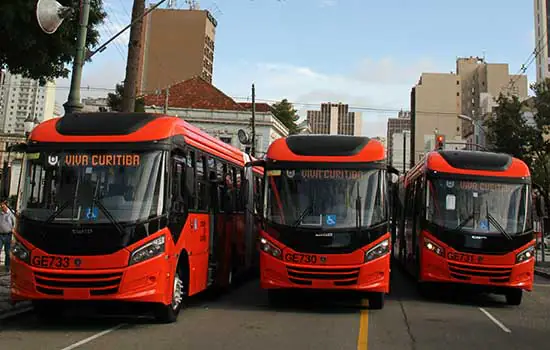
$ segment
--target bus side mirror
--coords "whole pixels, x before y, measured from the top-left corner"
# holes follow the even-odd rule
[[[249,162],[245,163],[245,167],[252,167],[254,166],[265,167],[265,160],[259,159],[261,160],[256,160]]]
[[[394,174],[398,176],[399,176],[399,171],[394,167],[390,165],[387,166],[387,170],[390,174]]]

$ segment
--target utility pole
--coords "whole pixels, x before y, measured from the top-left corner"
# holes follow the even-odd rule
[[[80,13],[79,27],[78,30],[76,54],[74,58],[71,80],[70,90],[67,102],[64,104],[65,114],[78,112],[82,110],[83,106],[80,100],[80,91],[82,75],[82,70],[84,62],[84,57],[86,45],[87,31],[90,7],[90,0],[82,0],[82,5]]]
[[[256,146],[255,137],[255,108],[256,110],[255,101],[255,86],[256,85],[252,84],[252,117],[251,121],[252,127],[252,137],[251,154],[254,158],[255,156],[255,144]]]
[[[403,173],[407,172],[406,171],[406,130],[403,130]]]
[[[134,0],[132,12],[132,22],[136,23],[130,27],[130,35],[128,47],[128,52],[125,78],[124,85],[124,91],[122,101],[122,112],[134,112],[137,86],[139,58],[140,49],[142,44],[141,41],[141,37],[143,21],[143,16],[145,9],[145,0]]]

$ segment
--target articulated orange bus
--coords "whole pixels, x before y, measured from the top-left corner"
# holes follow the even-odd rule
[[[281,293],[291,289],[355,290],[370,293],[370,308],[383,308],[385,293],[389,293],[390,267],[390,239],[388,218],[387,181],[388,175],[383,145],[376,140],[365,137],[330,135],[294,135],[274,141],[270,146],[264,159],[248,164],[265,167],[264,209],[260,234],[260,281],[262,289],[267,289],[270,303],[282,302]]]
[[[393,249],[393,256],[418,280],[422,294],[430,295],[436,284],[444,283],[468,285],[474,289],[505,295],[508,305],[519,305],[522,300],[523,290],[531,291],[533,286],[535,241],[532,220],[532,190],[530,172],[525,162],[505,154],[462,150],[435,150],[430,152],[401,179],[399,199],[395,209],[398,214],[396,237]]]
[[[245,168],[244,164],[252,159],[238,149],[210,136],[179,118],[147,113],[79,113],[46,121],[34,129],[26,146],[18,204],[16,229],[11,256],[11,294],[14,301],[31,300],[39,314],[47,317],[59,312],[57,300],[104,300],[152,303],[157,318],[165,323],[175,321],[186,298],[213,286],[227,288],[237,275],[249,271],[259,259],[257,249],[257,235],[252,208],[253,188],[262,180],[262,168]]]

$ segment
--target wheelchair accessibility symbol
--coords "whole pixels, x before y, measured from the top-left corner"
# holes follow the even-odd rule
[[[331,226],[337,225],[336,224],[336,215],[331,215],[333,214],[326,216],[326,225]]]
[[[94,207],[92,211],[92,208],[87,208],[86,213],[86,218],[89,220],[93,220],[97,219],[98,213],[99,211],[97,207]]]

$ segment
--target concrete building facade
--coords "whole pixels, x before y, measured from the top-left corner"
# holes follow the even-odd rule
[[[330,102],[321,104],[321,110],[307,110],[307,120],[312,134],[352,135],[358,136],[362,135],[362,114],[359,112],[349,112],[349,105],[340,103],[336,104]]]
[[[216,20],[208,10],[162,9],[157,8],[144,18],[142,30],[142,42],[140,56],[140,62],[138,70],[138,93],[144,95],[153,93],[157,90],[162,89],[195,76],[200,76],[208,82],[212,82],[214,59]]]
[[[393,159],[394,151],[394,134],[400,134],[401,138],[398,146],[401,152],[403,151],[402,140],[402,135],[405,130],[409,131],[411,130],[410,119],[411,113],[408,111],[399,111],[397,118],[388,118],[387,127],[387,134],[386,138],[387,142],[387,160],[388,164],[395,166]],[[410,145],[410,136],[409,134],[407,145]],[[406,158],[408,159],[411,157],[407,156]],[[407,169],[409,168],[407,165]],[[401,166],[402,168],[402,161]]]
[[[40,86],[39,81],[23,77],[22,75],[13,74],[3,69],[0,73],[0,132],[8,134],[24,134],[24,121],[29,115],[41,122],[54,116],[56,86],[54,82],[48,82],[45,86]]]
[[[534,16],[535,38],[535,49],[537,53],[536,64],[536,76],[537,82],[541,82],[544,79],[550,77],[550,63],[549,59],[550,55],[550,36],[547,29],[550,27],[550,0],[534,0]]]

